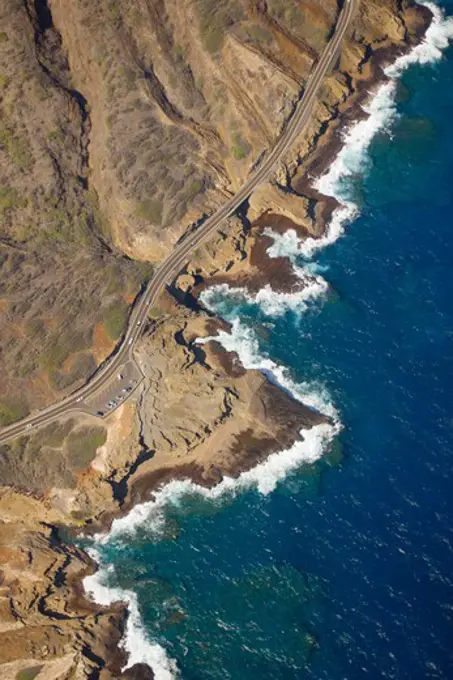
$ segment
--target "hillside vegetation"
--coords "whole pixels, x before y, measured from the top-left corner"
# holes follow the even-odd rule
[[[302,92],[308,75],[327,42],[339,14],[338,0],[190,0],[4,0],[0,7],[0,357],[2,388],[0,419],[4,424],[33,408],[46,404],[85,381],[122,335],[133,298],[159,262],[190,226],[217,208],[247,176],[253,166],[278,137]],[[374,48],[403,41],[406,31],[403,20],[394,16],[394,0],[368,0],[357,20],[335,78],[327,80],[322,101],[306,140],[318,140],[354,88],[347,72],[362,73]],[[298,166],[314,145],[309,142],[294,152],[292,163]],[[290,173],[282,166],[283,183],[290,181]],[[294,205],[298,194],[290,188]]]

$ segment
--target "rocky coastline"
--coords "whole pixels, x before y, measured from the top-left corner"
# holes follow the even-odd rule
[[[363,68],[351,78],[349,95],[334,107],[331,118],[322,126],[326,129],[316,137],[313,148],[303,157],[299,152],[296,163],[290,161],[285,168],[283,185],[277,180],[272,187],[265,185],[265,190],[275,191],[276,186],[286,194],[278,196],[274,206],[271,201],[259,202],[255,210],[251,201],[250,221],[244,223],[240,237],[244,240],[243,249],[247,254],[223,266],[223,271],[212,273],[206,265],[206,258],[192,261],[184,274],[176,282],[186,295],[185,300],[190,304],[191,297],[198,299],[203,290],[213,285],[225,283],[233,287],[245,287],[252,293],[258,291],[271,281],[273,291],[285,293],[294,292],[302,285],[287,257],[272,258],[267,255],[267,251],[274,241],[263,232],[270,227],[274,232],[283,234],[292,228],[302,240],[309,236],[319,238],[325,233],[334,212],[340,206],[334,198],[320,194],[313,186],[313,179],[324,174],[342,147],[345,132],[354,124],[369,117],[363,107],[377,87],[389,80],[384,71],[386,67],[422,41],[432,17],[431,11],[425,6],[419,5],[415,9],[410,39],[403,45],[385,44],[376,49]],[[291,213],[291,202],[298,204],[295,212]],[[281,211],[281,201],[285,207]]]
[[[37,679],[84,678],[143,680],[155,677],[144,663],[122,671],[128,658],[120,644],[128,613],[124,603],[105,608],[86,599],[81,580],[97,568],[91,557],[62,537],[108,529],[113,519],[129,512],[134,505],[150,499],[159,487],[173,479],[188,479],[207,488],[220,482],[225,475],[235,477],[300,439],[300,431],[330,421],[329,417],[306,407],[270,382],[262,373],[245,369],[234,354],[226,352],[215,340],[200,346],[195,339],[214,336],[229,327],[200,306],[200,294],[212,285],[225,283],[255,292],[270,283],[277,292],[294,292],[302,285],[287,258],[270,258],[266,251],[272,241],[264,233],[266,226],[281,233],[293,228],[300,237],[321,237],[337,205],[335,200],[318,195],[306,178],[321,175],[341,147],[343,130],[366,114],[361,107],[372,89],[384,80],[383,67],[421,40],[432,17],[428,9],[408,3],[394,3],[400,31],[377,39],[377,48],[369,54],[355,54],[349,43],[314,115],[313,128],[295,146],[273,180],[253,194],[243,215],[231,217],[225,230],[195,256],[154,308],[136,356],[146,379],[135,402],[121,407],[108,426],[107,437],[85,469],[78,470],[75,486],[27,494],[19,486],[0,486],[0,589],[0,674],[7,680],[17,680],[23,670],[35,669]]]

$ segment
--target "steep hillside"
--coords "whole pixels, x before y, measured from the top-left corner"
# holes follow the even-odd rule
[[[337,21],[341,0],[98,0],[3,0],[0,9],[0,363],[0,426],[56,398],[84,380],[113,347],[123,330],[131,301],[154,266],[183,234],[235,191],[281,132]],[[94,566],[86,554],[63,541],[64,529],[88,529],[108,522],[171,477],[191,477],[203,484],[213,484],[224,474],[236,474],[299,439],[299,429],[327,422],[326,417],[291,399],[256,371],[247,371],[214,343],[199,348],[193,339],[215,333],[218,323],[195,305],[200,285],[227,279],[259,287],[272,275],[274,284],[292,285],[285,261],[266,258],[262,227],[270,222],[299,228],[301,234],[321,235],[332,204],[311,190],[306,176],[326,167],[341,142],[340,128],[357,115],[367,91],[383,78],[381,64],[421,38],[431,15],[408,0],[363,0],[336,66],[327,77],[307,130],[298,138],[271,180],[260,187],[205,247],[199,249],[172,289],[154,305],[135,354],[145,376],[135,401],[128,401],[102,424],[90,417],[53,424],[0,448],[0,676],[12,680],[23,678],[98,680],[153,678],[143,663],[121,674],[126,655],[117,647],[127,618],[122,605],[105,610],[84,600],[79,582]]]
[[[337,20],[339,6],[335,0],[319,1],[242,0],[177,2],[173,0],[98,0],[5,0],[0,9],[0,318],[2,326],[0,358],[4,390],[0,402],[0,424],[6,424],[51,401],[82,382],[114,346],[125,325],[130,302],[151,270],[188,228],[222,203],[239,185],[281,132]],[[366,0],[335,75],[328,80],[310,130],[295,147],[272,189],[267,185],[252,198],[252,218],[266,211],[283,212],[303,224],[314,209],[298,198],[297,169],[357,92],[357,82],[367,79],[375,50],[403,44],[410,39],[415,14],[406,8],[409,2]],[[289,206],[288,185],[293,195]]]
[[[126,318],[128,305],[149,270],[149,266],[132,262],[113,245],[108,223],[99,210],[97,192],[90,182],[89,154],[91,128],[89,105],[84,96],[75,88],[60,35],[53,28],[50,14],[43,3],[6,0],[0,6],[0,326],[0,369],[3,375],[0,401],[0,424],[6,424],[32,408],[57,399],[58,394],[86,377],[121,333]]]
[[[285,3],[258,3],[235,0],[219,3],[208,0],[181,3],[170,0],[140,0],[136,2],[101,1],[96,3],[56,0],[51,3],[52,15],[67,48],[69,61],[77,86],[91,104],[92,125],[90,162],[92,181],[100,196],[101,206],[109,216],[115,240],[127,253],[155,261],[162,257],[190,223],[220,203],[246,175],[254,161],[276,138],[300,94],[313,62],[323,47],[336,19],[337,7],[334,1],[328,11],[316,7],[305,14],[295,2],[291,12],[284,11]]]

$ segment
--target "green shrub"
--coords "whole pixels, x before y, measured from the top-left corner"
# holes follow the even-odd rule
[[[146,220],[155,224],[160,224],[162,220],[162,214],[163,208],[161,200],[151,199],[147,199],[138,205],[136,212],[136,215],[140,218]]]
[[[29,414],[29,408],[26,402],[17,398],[12,398],[10,399],[4,398],[0,400],[0,425],[5,426],[22,419]]]
[[[12,484],[26,490],[41,493],[53,486],[74,488],[75,481],[68,467],[66,456],[60,451],[41,445],[39,440],[34,435],[13,440],[6,445],[0,447],[0,478],[3,484]]]
[[[180,45],[174,45],[174,54],[177,60],[183,62],[185,61],[187,51],[185,47]]]
[[[119,338],[126,326],[128,311],[128,305],[123,299],[119,299],[105,310],[103,317],[103,323],[106,331],[111,340],[115,340]]]
[[[247,157],[250,151],[250,146],[245,142],[241,136],[237,134],[234,138],[233,143],[231,150],[233,157],[237,160],[241,160]]]
[[[43,667],[43,665],[38,665],[40,666],[29,667],[18,672],[15,677],[15,680],[33,680],[39,674]]]
[[[234,0],[223,0],[222,4],[216,0],[198,0],[199,25],[201,38],[206,49],[212,54],[217,53],[222,47],[224,36],[228,27],[232,25],[243,18],[243,13],[239,4]]]
[[[152,278],[154,270],[153,265],[148,262],[134,262],[132,267],[126,273],[125,277],[126,295],[136,295],[141,285],[145,284]]]
[[[262,43],[266,44],[270,44],[272,41],[272,34],[266,29],[258,24],[251,24],[246,27],[246,31],[252,40]]]
[[[290,7],[286,1],[286,0],[269,0],[268,5],[268,9],[270,16],[274,18],[278,21],[284,23],[287,27],[296,32],[304,28],[306,20],[304,13],[300,8],[294,5]]]
[[[51,337],[49,341],[44,347],[40,357],[40,361],[43,368],[50,372],[60,369],[68,357],[89,347],[88,337],[81,333],[76,331],[73,332],[67,331],[63,333],[55,332]]]
[[[12,208],[16,208],[25,207],[27,203],[26,198],[21,197],[19,193],[16,189],[9,186],[0,186],[0,217],[4,211]],[[1,145],[1,138],[0,143]]]
[[[224,28],[217,26],[213,26],[203,34],[203,42],[205,47],[210,53],[214,54],[218,52],[221,48],[223,43],[224,35]]]
[[[93,373],[96,368],[96,363],[91,353],[85,352],[80,352],[82,353],[75,354],[71,362],[70,371],[66,372],[60,372],[57,370],[51,370],[49,373],[49,379],[53,387],[60,391],[65,389],[75,382],[88,377]]]
[[[75,431],[70,434],[66,441],[66,445],[69,465],[72,470],[79,471],[87,468],[91,461],[94,459],[97,449],[105,443],[107,436],[106,429],[101,427],[94,427],[92,428],[86,428]]]
[[[203,184],[202,180],[198,179],[194,180],[187,185],[184,191],[186,198],[189,202],[195,198],[203,189]]]
[[[41,355],[41,363],[44,369],[50,372],[61,367],[61,366],[71,353],[71,346],[67,339],[65,342],[62,338],[52,338],[43,351]]]
[[[68,420],[63,423],[57,421],[46,426],[46,427],[36,431],[34,437],[39,446],[47,446],[53,448],[59,448],[63,445],[66,438],[69,434],[74,425],[74,420]]]
[[[0,122],[0,147],[4,149],[8,154],[13,162],[22,169],[26,170],[30,169],[33,164],[33,158],[31,154],[28,140],[23,137],[17,135],[15,131],[9,127],[4,123]]]

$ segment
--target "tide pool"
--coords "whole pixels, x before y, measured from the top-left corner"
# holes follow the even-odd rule
[[[285,387],[315,406],[327,410],[337,421],[332,431],[316,431],[299,450],[286,452],[240,480],[214,492],[201,492],[188,483],[176,482],[162,491],[155,504],[137,510],[93,546],[104,570],[86,584],[104,602],[127,592],[133,611],[126,645],[134,651],[133,661],[145,659],[152,664],[158,680],[178,676],[187,680],[272,680],[451,679],[453,675],[453,493],[453,131],[453,53],[445,44],[451,28],[444,23],[431,47],[444,51],[391,76],[396,80],[369,105],[375,125],[347,140],[341,162],[323,182],[324,189],[342,197],[343,209],[321,249],[299,243],[296,238],[274,239],[274,254],[286,252],[303,277],[311,277],[311,293],[277,302],[269,288],[253,298],[222,288],[209,293],[206,302],[234,324],[232,338],[220,338],[227,348],[236,348],[245,364],[259,366]],[[453,14],[452,0],[437,4]]]

